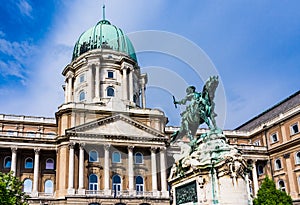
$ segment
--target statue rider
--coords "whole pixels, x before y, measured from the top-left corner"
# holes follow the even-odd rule
[[[184,111],[180,114],[182,117],[182,123],[181,130],[174,133],[171,137],[171,141],[174,141],[177,136],[179,133],[179,132],[184,135],[185,133],[192,141],[193,137],[193,136],[189,127],[190,121],[193,120],[188,118],[194,114],[201,114],[196,112],[199,112],[198,106],[202,103],[200,103],[202,99],[201,96],[201,92],[196,92],[196,88],[193,86],[189,86],[186,90],[186,95],[182,100],[178,101],[174,101],[174,104],[181,104],[185,105],[189,100],[190,102],[191,103],[186,106],[186,110]]]

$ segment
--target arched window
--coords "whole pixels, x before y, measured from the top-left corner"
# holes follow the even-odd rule
[[[297,152],[295,156],[295,162],[296,164],[300,164],[300,152]]]
[[[121,156],[120,152],[116,151],[112,153],[112,162],[115,163],[120,163],[121,161]]]
[[[98,179],[97,175],[93,174],[92,173],[89,177],[89,190],[97,191],[98,189]]]
[[[25,159],[25,167],[26,169],[30,169],[33,168],[33,159],[29,157]]]
[[[279,190],[286,192],[284,191],[286,191],[285,184],[283,180],[279,180],[278,183]]]
[[[137,176],[135,182],[136,180],[136,191],[137,195],[143,195],[144,189],[144,181],[142,177],[141,176]]]
[[[112,87],[108,87],[107,90],[107,96],[112,97],[115,95],[114,90],[114,88]]]
[[[45,183],[45,188],[44,192],[47,194],[53,194],[53,190],[54,192],[53,188],[53,184],[52,180],[46,180]]]
[[[54,168],[54,160],[51,158],[50,158],[46,160],[46,167],[45,168],[49,170],[53,170]]]
[[[278,170],[282,168],[281,160],[280,159],[276,159],[275,162],[275,166],[276,170]]]
[[[264,173],[264,166],[262,165],[258,165],[257,170],[258,170],[258,174],[261,175]]]
[[[89,162],[97,162],[98,160],[98,152],[94,150],[93,150],[89,152]]]
[[[6,156],[4,160],[4,168],[11,168],[11,157],[10,156]]]
[[[81,101],[85,100],[85,92],[84,91],[80,91],[79,96],[79,101]]]
[[[141,152],[136,152],[138,153],[135,153],[135,164],[143,164],[143,154],[139,153]]]
[[[30,179],[25,179],[23,185],[23,191],[26,193],[31,193],[32,189],[32,180]]]
[[[137,104],[137,97],[134,93],[133,98],[133,102]]]
[[[114,175],[112,178],[112,186],[114,193],[115,196],[120,194],[121,188],[121,177],[118,175]]]

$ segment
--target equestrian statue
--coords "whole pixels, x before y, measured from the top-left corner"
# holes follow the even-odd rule
[[[177,101],[173,95],[173,103],[177,109],[177,104],[182,105],[186,105],[186,110],[180,114],[182,118],[181,121],[181,125],[180,129],[172,134],[170,141],[171,143],[176,141],[186,135],[190,140],[190,142],[194,141],[194,137],[199,126],[204,123],[207,125],[210,130],[215,130],[217,129],[215,117],[218,115],[214,111],[215,105],[214,101],[215,93],[217,87],[219,83],[218,76],[210,76],[203,87],[202,92],[196,92],[196,88],[193,86],[189,86],[186,90],[186,97],[179,101]],[[185,104],[189,101],[188,105]]]

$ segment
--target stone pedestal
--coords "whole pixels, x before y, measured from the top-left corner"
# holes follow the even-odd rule
[[[251,203],[251,199],[249,199],[247,178],[248,170],[247,165],[240,152],[234,147],[228,144],[226,138],[222,133],[222,131],[210,131],[191,143],[192,148],[190,154],[181,158],[173,165],[169,179],[169,183],[171,184],[173,196],[173,204],[176,205],[198,204],[209,205],[213,204],[228,205],[236,204],[243,205],[247,205]]]

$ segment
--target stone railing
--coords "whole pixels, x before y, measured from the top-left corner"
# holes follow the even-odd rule
[[[45,198],[53,198],[54,196],[54,194],[52,193],[39,192],[38,195],[38,197]]]
[[[16,115],[10,115],[0,114],[0,120],[12,121],[16,121],[31,122],[37,122],[44,123],[55,124],[56,122],[55,118],[41,117],[30,116]]]
[[[0,131],[0,136],[5,137],[15,137],[28,138],[41,139],[39,138],[46,139],[54,139],[58,136],[54,133],[49,133],[31,132],[23,132],[11,130],[4,130]]]
[[[160,197],[160,194],[156,195],[153,194],[155,193],[151,191],[147,191],[139,192],[135,191],[131,192],[127,190],[119,191],[113,191],[113,190],[108,193],[110,194],[105,193],[105,191],[103,190],[85,190],[85,195],[90,196],[110,197],[121,198],[125,198],[142,197]],[[76,194],[80,195],[77,191]]]

